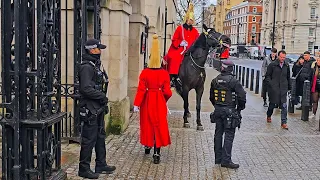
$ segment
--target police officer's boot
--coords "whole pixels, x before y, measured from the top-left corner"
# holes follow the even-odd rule
[[[78,176],[85,178],[92,179],[98,179],[99,178],[99,174],[97,173],[95,173],[90,169],[86,171],[80,171],[78,172]]]
[[[239,164],[236,164],[232,162],[231,162],[227,164],[221,164],[221,167],[230,168],[231,169],[235,169],[239,168]]]
[[[104,166],[96,166],[95,168],[95,172],[100,174],[102,173],[106,174],[110,174],[114,172],[113,171],[117,168],[114,166],[110,166],[106,165]]]

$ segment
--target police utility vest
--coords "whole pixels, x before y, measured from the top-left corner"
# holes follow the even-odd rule
[[[93,80],[95,83],[94,89],[95,88],[97,90],[104,92],[104,88],[105,88],[104,86],[105,82],[103,73],[100,68],[97,67],[93,62],[89,61],[84,61],[82,64],[82,65],[87,64],[91,64],[89,65],[93,66],[94,70],[94,75]]]
[[[231,81],[234,77],[231,75],[223,76],[219,75],[215,80],[215,83],[216,85],[214,89],[214,97],[213,95],[215,102],[216,105],[229,106],[235,107],[236,105],[236,93],[232,91],[232,87],[231,89],[230,84]]]

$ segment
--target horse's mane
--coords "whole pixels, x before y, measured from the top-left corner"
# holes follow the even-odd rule
[[[191,53],[195,51],[195,49],[200,48],[205,48],[206,38],[204,34],[205,33],[201,33],[199,37],[197,39],[189,49],[186,54]]]

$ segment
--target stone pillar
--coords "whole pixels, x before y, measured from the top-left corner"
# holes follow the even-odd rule
[[[129,120],[129,112],[130,104],[128,95],[127,91],[128,87],[128,61],[129,27],[129,16],[132,10],[129,0],[111,0],[107,1],[104,7],[109,8],[109,20],[105,19],[106,13],[102,12],[102,18],[103,23],[109,23],[108,28],[108,46],[109,51],[107,57],[107,66],[109,78],[109,82],[108,95],[110,107],[110,129],[113,134],[118,134],[124,130],[128,126]],[[104,32],[102,35],[102,40],[107,38]],[[103,24],[102,31],[104,31],[105,24]]]
[[[146,18],[141,14],[136,13],[131,15],[130,14],[129,33],[129,60],[128,64],[129,66],[128,70],[129,80],[128,78],[129,84],[128,93],[130,100],[130,105],[133,106],[133,103],[135,96],[138,83],[138,78],[141,71],[143,70],[144,66],[144,54],[141,54],[141,36],[143,31],[144,33],[146,22]]]

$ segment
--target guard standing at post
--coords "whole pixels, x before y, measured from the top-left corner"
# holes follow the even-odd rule
[[[104,127],[104,116],[108,109],[107,107],[108,99],[104,90],[107,84],[108,78],[105,72],[100,70],[101,60],[100,62],[101,49],[106,49],[105,45],[101,44],[99,40],[91,39],[85,43],[85,51],[82,62],[79,68],[80,92],[81,97],[80,102],[80,118],[82,126],[80,159],[78,176],[91,179],[98,179],[100,173],[104,173],[111,174],[116,168],[113,166],[108,166],[106,162],[106,150],[105,143],[106,133]],[[91,156],[92,156],[92,148],[95,148],[96,156],[95,174],[90,168]]]
[[[221,74],[211,81],[210,96],[210,100],[213,105],[215,109],[214,113],[211,116],[211,122],[216,123],[216,127],[214,139],[215,164],[221,164],[221,167],[231,168],[234,169],[239,168],[239,164],[233,163],[231,159],[232,149],[235,132],[236,127],[240,128],[241,120],[241,110],[245,109],[246,99],[246,93],[239,81],[236,79],[232,73],[234,65],[233,61],[228,60],[222,61],[221,70]],[[223,133],[224,135],[224,142],[222,147],[222,145]]]

